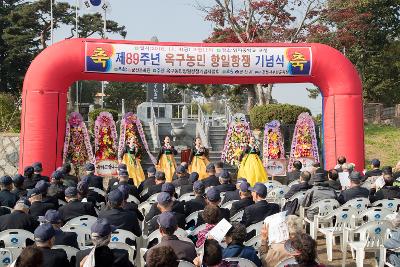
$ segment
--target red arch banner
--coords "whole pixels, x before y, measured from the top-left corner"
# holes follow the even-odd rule
[[[21,125],[20,159],[19,164],[20,170],[36,161],[43,162],[44,173],[48,174],[62,164],[62,153],[66,123],[67,91],[72,83],[78,80],[99,80],[133,82],[212,84],[296,83],[312,83],[320,88],[323,98],[323,148],[326,168],[333,168],[339,155],[345,155],[349,162],[354,162],[360,171],[364,165],[364,140],[362,94],[361,82],[357,72],[351,62],[338,51],[326,45],[311,43],[291,44],[269,43],[236,44],[196,43],[157,43],[138,41],[127,41],[84,39],[73,39],[57,43],[47,48],[34,59],[24,79]]]

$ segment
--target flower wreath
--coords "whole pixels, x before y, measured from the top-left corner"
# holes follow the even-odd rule
[[[95,134],[95,157],[97,161],[104,160],[117,160],[116,150],[117,152],[117,134],[116,127],[115,123],[111,114],[107,112],[101,112],[97,118],[95,122],[94,132]]]
[[[280,122],[276,120],[274,120],[264,125],[265,126],[264,135],[263,156],[263,160],[264,166],[267,166],[267,163],[269,159],[284,159],[285,157],[284,144],[281,132],[280,126]]]
[[[72,112],[69,117],[66,123],[66,131],[64,144],[63,157],[63,162],[65,163],[68,161],[75,165],[82,165],[88,162],[94,162],[92,148],[90,142],[89,135],[85,123],[83,122],[83,118],[81,114],[77,112]]]

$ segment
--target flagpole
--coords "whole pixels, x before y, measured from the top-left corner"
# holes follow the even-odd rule
[[[50,0],[50,5],[51,21],[51,44],[53,44],[54,40],[54,36],[53,31],[54,27],[53,20],[53,0]]]
[[[75,37],[77,38],[79,37],[78,28],[78,17],[79,19],[78,10],[79,0],[76,0],[75,13]],[[80,82],[76,81],[76,109],[78,113],[79,111],[79,83]]]
[[[101,86],[102,93],[101,98],[101,107],[104,108],[104,98],[105,86],[104,81],[102,81]],[[106,36],[106,8],[104,8],[104,18],[103,33],[104,31],[103,35],[104,39],[108,38]]]

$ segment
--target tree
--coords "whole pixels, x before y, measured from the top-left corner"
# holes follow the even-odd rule
[[[136,108],[138,105],[146,100],[146,91],[147,89],[146,84],[140,83],[133,83],[115,82],[111,82],[106,86],[105,93],[106,97],[105,98],[105,107],[121,111],[122,107],[122,99],[126,100],[125,101],[125,107],[126,111],[131,111],[136,112]]]
[[[0,36],[0,91],[6,91],[17,95],[21,90],[23,78],[31,62],[39,52],[46,48],[51,35],[50,8],[50,1],[46,0],[29,1],[3,0],[0,3]],[[71,27],[71,35],[66,37],[68,39],[74,36],[73,32],[75,27],[75,9],[66,2],[54,1],[53,14],[54,29],[56,29],[62,26],[67,26]],[[79,37],[88,37],[95,34],[104,35],[102,18],[100,14],[85,15],[79,18]],[[107,32],[120,34],[124,38],[126,35],[126,31],[124,26],[120,26],[116,21],[107,20]]]

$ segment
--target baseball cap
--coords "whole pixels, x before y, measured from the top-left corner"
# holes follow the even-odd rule
[[[158,180],[163,180],[167,179],[165,177],[165,173],[160,171],[157,171],[155,174],[155,178]]]
[[[64,178],[64,174],[60,171],[54,171],[51,176],[51,178],[55,179],[56,180],[60,180]]]
[[[128,199],[129,195],[129,186],[126,184],[123,184],[119,185],[117,189],[123,194],[123,197],[125,200]]]
[[[209,163],[206,167],[206,171],[209,172],[210,171],[214,171],[215,173],[215,165],[213,163]]]
[[[150,166],[147,170],[147,173],[154,173],[152,174],[156,173],[156,168],[154,166]]]
[[[78,192],[76,187],[69,187],[67,188],[66,188],[65,192],[65,196],[69,197],[76,196],[77,196]]]
[[[28,198],[36,196],[41,194],[40,190],[38,188],[35,188],[28,190],[27,195]]]
[[[212,187],[212,188],[209,189],[206,194],[207,199],[212,202],[216,202],[221,200],[220,193],[219,191]]]
[[[60,213],[56,210],[51,209],[46,212],[44,216],[39,216],[39,219],[37,219],[41,222],[53,224],[57,224],[62,222],[62,219]]]
[[[243,182],[247,182],[247,179],[245,178],[238,178],[236,182],[236,184],[239,184]]]
[[[118,172],[119,176],[125,177],[128,177],[129,175],[128,171],[124,169],[119,170],[119,174]]]
[[[167,204],[171,202],[172,200],[172,198],[170,194],[166,192],[161,192],[157,197],[157,202],[161,204]]]
[[[55,230],[52,225],[53,224],[47,223],[45,223],[40,225],[35,229],[34,233],[34,237],[35,241],[45,242],[49,240],[53,237],[55,236]]]
[[[0,184],[7,185],[13,184],[12,183],[12,178],[8,175],[4,175],[6,176],[2,176],[0,179]]]
[[[84,194],[88,192],[89,191],[89,187],[88,183],[84,181],[80,181],[77,186],[77,191],[80,193],[84,193]]]
[[[25,176],[23,176],[20,174],[16,174],[12,179],[13,183],[18,184],[24,183],[23,182],[25,178],[23,177]]]
[[[120,190],[116,189],[112,191],[108,194],[108,198],[109,202],[114,203],[122,203],[123,199],[124,201],[124,196],[122,192]]]
[[[204,191],[205,189],[205,184],[201,181],[195,181],[193,184],[193,190],[196,191]]]
[[[117,229],[117,228],[109,223],[107,219],[101,218],[100,217],[91,227],[91,229],[92,235],[96,235],[102,237],[104,237],[109,235]]]
[[[361,174],[358,172],[356,171],[354,171],[349,174],[349,179],[352,181],[358,181],[360,182],[362,178]]]
[[[184,166],[180,165],[176,168],[176,173],[182,174],[186,172],[186,168]]]
[[[239,188],[240,192],[248,192],[250,187],[250,184],[247,182],[241,182]]]
[[[95,168],[94,164],[90,163],[86,163],[88,164],[85,164],[85,170],[88,171],[94,171],[95,169]]]
[[[167,182],[163,184],[161,190],[163,192],[167,192],[171,194],[175,193],[175,186],[171,183]]]
[[[266,184],[260,183],[259,182],[255,184],[254,187],[249,187],[249,190],[253,192],[255,192],[262,197],[266,197],[267,195],[267,187],[264,185]]]
[[[160,214],[157,220],[158,223],[160,227],[165,228],[176,228],[177,226],[177,221],[174,213],[172,212],[164,212]]]
[[[34,172],[41,172],[43,170],[42,165],[42,163],[40,162],[36,162],[32,164],[32,166],[34,170]]]
[[[199,176],[200,175],[196,172],[192,172],[189,176],[189,180],[192,184],[196,181],[198,180]]]
[[[226,170],[224,170],[220,173],[219,178],[221,178],[225,180],[229,180],[230,178],[230,173]]]
[[[39,189],[39,190],[42,194],[46,193],[48,188],[50,184],[47,182],[43,180],[40,180],[40,182],[39,180],[35,186],[35,188]]]
[[[380,160],[378,159],[372,159],[371,162],[372,165],[375,166],[379,166],[380,164]]]
[[[119,170],[117,171],[123,170],[127,170],[127,165],[123,163],[120,163],[117,168]]]
[[[26,166],[24,169],[24,174],[25,176],[29,176],[33,175],[34,171],[34,168],[31,166]]]
[[[15,203],[19,204],[21,204],[25,205],[25,206],[28,210],[31,205],[30,201],[25,197],[22,197],[24,198],[21,198]]]

